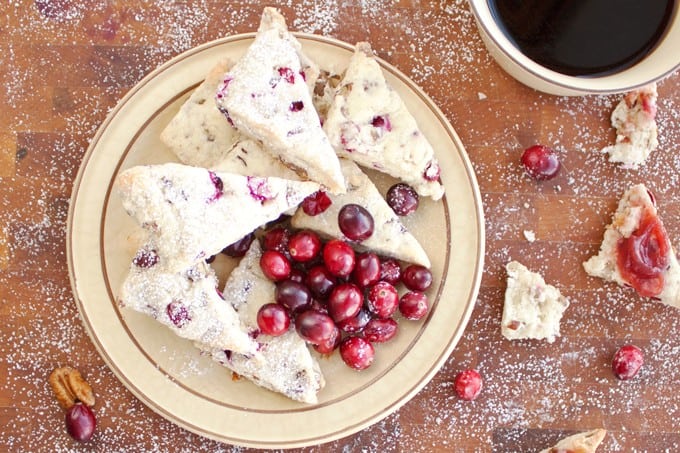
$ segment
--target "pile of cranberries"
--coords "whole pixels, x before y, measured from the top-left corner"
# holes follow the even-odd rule
[[[299,335],[321,354],[330,354],[337,348],[344,362],[354,370],[364,370],[372,364],[375,356],[374,344],[390,341],[397,334],[398,326],[395,316],[398,311],[405,319],[418,320],[428,314],[429,302],[425,291],[432,285],[432,272],[421,265],[409,265],[404,268],[394,259],[382,258],[372,252],[356,252],[351,243],[359,243],[372,235],[374,228],[373,216],[364,208],[354,203],[342,207],[338,216],[338,224],[347,240],[335,239],[324,241],[315,232],[307,230],[295,231],[281,224],[268,230],[262,237],[263,253],[260,260],[260,266],[265,276],[276,283],[274,302],[263,305],[257,315],[258,327],[262,333],[274,336],[286,333],[292,324]],[[326,203],[317,196],[312,198],[315,207]],[[401,283],[407,290],[400,296],[397,287]]]

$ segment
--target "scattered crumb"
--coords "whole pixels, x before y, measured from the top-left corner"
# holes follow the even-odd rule
[[[524,229],[523,234],[525,238],[528,242],[533,242],[537,239],[536,238],[534,231],[529,230],[525,230]]]

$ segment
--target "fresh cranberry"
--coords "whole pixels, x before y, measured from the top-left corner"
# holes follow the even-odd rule
[[[348,239],[359,242],[368,238],[373,234],[374,228],[374,220],[371,214],[362,206],[355,204],[347,204],[341,208],[338,217],[338,224],[341,231]]]
[[[458,373],[454,380],[454,386],[456,393],[461,399],[469,401],[475,400],[481,391],[483,384],[480,374],[475,370],[470,369]]]
[[[228,256],[237,258],[238,257],[242,257],[246,254],[255,238],[255,234],[250,233],[239,240],[223,249],[221,252]]]
[[[366,339],[359,337],[346,337],[340,344],[340,355],[344,362],[350,367],[356,370],[363,370],[367,368],[373,363],[375,352],[371,343]]]
[[[272,250],[266,250],[260,258],[260,266],[265,276],[269,279],[276,282],[286,279],[290,275],[291,269],[290,261],[280,252]]]
[[[304,107],[304,105],[302,101],[294,101],[290,104],[289,109],[290,111],[295,112],[301,111]]]
[[[142,268],[149,268],[153,266],[158,263],[159,259],[156,250],[150,249],[140,249],[135,256],[132,261],[135,266]]]
[[[430,270],[423,266],[419,265],[409,265],[404,270],[402,276],[402,281],[407,288],[414,291],[424,292],[431,286],[433,278]]]
[[[358,333],[362,331],[371,319],[371,316],[368,311],[362,308],[354,317],[349,318],[337,323],[338,327],[343,331],[350,334],[354,333]]]
[[[308,308],[312,298],[309,289],[302,283],[294,281],[289,278],[278,283],[275,290],[275,301],[285,307],[292,313]]]
[[[401,280],[402,276],[402,270],[400,265],[398,261],[393,259],[388,259],[381,261],[380,275],[380,279],[389,283],[396,286]]]
[[[330,341],[336,333],[337,328],[330,316],[321,312],[311,309],[300,312],[295,318],[295,323],[296,329],[301,338],[310,343],[315,344],[321,344]]]
[[[177,328],[181,328],[185,326],[191,319],[189,312],[187,307],[179,301],[174,300],[168,304],[166,308],[166,312],[168,316],[171,321]]]
[[[642,351],[637,347],[633,345],[625,345],[618,350],[615,354],[612,361],[612,369],[616,377],[621,380],[627,380],[633,378],[638,373],[644,362]]]
[[[410,186],[404,183],[398,183],[389,188],[386,194],[386,201],[396,214],[400,216],[406,216],[416,211],[419,204],[419,197],[416,191]]]
[[[217,200],[222,196],[223,190],[223,183],[221,179],[213,172],[209,170],[209,177],[215,188],[215,191],[208,200],[208,202],[213,202]]]
[[[560,162],[554,150],[548,147],[541,145],[535,145],[526,149],[522,154],[521,161],[527,173],[533,178],[537,180],[548,180],[554,178],[560,170],[561,166]]]
[[[323,249],[323,257],[324,263],[328,271],[333,275],[339,277],[348,277],[354,269],[355,263],[355,256],[354,251],[350,245],[341,240],[334,239],[326,243]]]
[[[327,304],[330,315],[335,322],[340,322],[349,318],[356,316],[363,305],[364,299],[362,292],[356,285],[349,283],[343,283],[334,288],[329,297]]]
[[[303,271],[298,269],[292,268],[290,273],[288,279],[298,283],[305,283],[306,275]]]
[[[323,354],[331,354],[339,345],[342,339],[342,335],[338,327],[335,327],[333,332],[329,338],[325,340],[313,345],[313,347],[318,353]]]
[[[288,253],[288,245],[291,234],[289,230],[283,227],[275,227],[268,231],[263,237],[263,250],[272,250],[284,253]]]
[[[96,420],[93,412],[88,406],[80,402],[77,402],[67,410],[65,417],[66,428],[69,435],[79,442],[87,442],[92,436],[96,427]]]
[[[395,320],[390,318],[386,319],[373,318],[368,322],[363,331],[363,337],[372,343],[380,343],[389,341],[397,334],[398,328],[398,324]]]
[[[288,249],[291,257],[294,261],[301,262],[308,262],[315,258],[319,253],[321,249],[321,241],[318,235],[312,231],[304,230],[292,235],[289,240]]]
[[[303,210],[307,215],[311,216],[315,216],[320,214],[324,212],[329,208],[332,203],[332,201],[326,193],[325,191],[320,190],[306,197],[301,204]]]
[[[411,291],[402,296],[399,303],[399,310],[404,317],[411,320],[419,320],[425,316],[429,307],[428,297],[423,293]]]
[[[423,174],[423,178],[428,181],[436,181],[439,179],[441,171],[440,166],[434,161],[430,161],[425,169]]]
[[[279,75],[289,83],[293,84],[295,81],[295,74],[291,68],[285,67],[279,67],[278,70]]]
[[[359,287],[364,288],[373,284],[377,283],[380,277],[380,272],[381,266],[379,257],[373,253],[363,253],[356,256],[356,263],[352,275],[352,279]]]
[[[328,297],[335,286],[337,282],[335,277],[322,265],[318,265],[309,269],[306,275],[305,282],[308,287],[314,296],[324,299]]]
[[[389,283],[382,281],[380,281],[369,289],[367,297],[367,306],[370,312],[373,313],[380,318],[389,318],[396,310],[399,305],[399,296],[397,291],[394,286]]]
[[[274,336],[279,336],[288,331],[290,324],[290,318],[288,313],[282,305],[275,303],[269,303],[261,306],[256,317],[258,327],[263,334]]]

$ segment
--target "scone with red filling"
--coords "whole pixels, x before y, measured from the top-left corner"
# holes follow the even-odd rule
[[[680,267],[664,226],[657,212],[655,201],[650,191],[642,184],[638,184],[626,191],[620,201],[611,223],[606,228],[603,241],[598,254],[592,257],[583,264],[588,275],[599,277],[623,286],[632,287],[640,296],[653,298],[671,306],[680,307]]]
[[[410,185],[422,196],[429,196],[436,200],[443,196],[444,189],[439,180],[440,168],[433,149],[399,95],[388,83],[368,43],[357,43],[355,52],[336,91],[324,123],[324,129],[339,156],[352,160],[362,166],[386,173]]]

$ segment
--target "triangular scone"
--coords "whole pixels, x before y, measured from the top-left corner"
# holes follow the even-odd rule
[[[595,453],[596,449],[600,445],[606,434],[606,430],[602,429],[596,429],[594,430],[575,434],[560,440],[557,444],[550,448],[542,450],[540,453],[560,453],[564,452],[583,453]]]
[[[283,394],[292,399],[308,403],[316,403],[318,391],[324,386],[325,382],[318,363],[312,356],[304,340],[300,338],[292,326],[288,332],[280,336],[274,337],[262,334],[256,335],[255,339],[259,344],[259,352],[263,360],[258,361],[249,356],[215,348],[207,348],[199,344],[197,346],[217,361],[239,375],[249,379],[258,385]],[[223,293],[226,299],[236,310],[242,322],[248,330],[258,331],[256,318],[259,307],[274,300],[275,285],[265,277],[260,268],[259,261],[262,251],[257,239],[252,244],[250,249],[230,276],[225,286]]]
[[[342,193],[346,191],[337,157],[321,126],[301,64],[299,54],[300,44],[288,31],[283,17],[273,8],[265,8],[260,29],[245,54],[224,77],[216,92],[216,101],[219,108],[227,117],[228,121],[244,134],[261,141],[265,149],[312,180],[324,185],[333,193]]]
[[[216,107],[214,101],[215,89],[221,81],[224,74],[233,63],[229,61],[222,61],[213,68],[202,83],[198,86],[165,128],[160,135],[161,141],[169,147],[182,163],[193,166],[211,168],[223,160],[230,150],[239,135],[237,131],[225,121],[223,116]]]
[[[216,171],[234,173],[249,176],[273,176],[293,181],[302,180],[296,173],[266,151],[264,149],[260,143],[252,139],[241,137],[231,148],[227,154],[212,168]]]
[[[273,177],[269,178],[246,176],[220,172],[174,163],[159,165],[137,166],[121,172],[116,181],[116,187],[121,197],[124,208],[142,227],[150,231],[155,240],[158,254],[169,270],[180,271],[219,252],[224,248],[269,221],[274,220],[282,213],[296,206],[307,196],[319,190],[320,186],[313,182],[291,181]]]
[[[200,263],[195,266],[179,272],[168,270],[157,253],[155,245],[148,245],[141,248],[133,260],[128,274],[123,284],[118,298],[119,304],[150,316],[171,329],[178,336],[205,344],[215,348],[234,350],[254,358],[259,356],[257,344],[243,327],[235,310],[220,295],[218,288],[218,281],[212,269],[206,263]]]
[[[518,339],[546,339],[550,343],[554,342],[556,337],[560,335],[560,321],[564,312],[569,305],[569,301],[553,286],[546,284],[542,276],[537,273],[529,271],[524,265],[516,261],[511,261],[506,266],[508,276],[503,309],[501,331],[504,337],[511,340]]]
[[[642,296],[651,297],[669,305],[680,308],[680,265],[657,212],[655,202],[651,193],[643,184],[638,184],[627,190],[619,202],[617,210],[614,214],[611,224],[606,227],[603,241],[597,254],[582,264],[589,275],[599,277],[623,286],[633,287]],[[624,269],[637,269],[643,274],[642,278],[636,277]]]
[[[338,226],[338,215],[341,208],[347,204],[357,204],[367,209],[374,219],[374,232],[370,237],[355,245],[356,247],[370,250],[382,255],[393,257],[407,262],[430,267],[430,261],[425,251],[415,238],[400,221],[378,190],[365,173],[354,162],[344,159],[340,159],[348,190],[345,194],[329,196],[332,201],[331,206],[324,212],[315,216],[309,216],[300,208],[291,219],[291,225],[296,228],[315,230],[323,234],[333,237],[346,239]]]
[[[657,105],[657,91],[656,84],[652,83],[634,91],[627,93],[614,110],[611,116],[611,122],[617,133],[615,144],[604,148],[603,152],[610,153],[609,161],[623,164],[624,167],[635,168],[644,163],[651,152],[658,147],[657,132],[657,126],[655,120]]]
[[[363,166],[385,172],[410,185],[421,195],[439,199],[445,190],[438,180],[440,169],[431,145],[419,129],[415,120],[396,91],[389,86],[380,67],[367,43],[358,43],[328,112],[324,124],[324,129],[339,156],[353,160]]]

